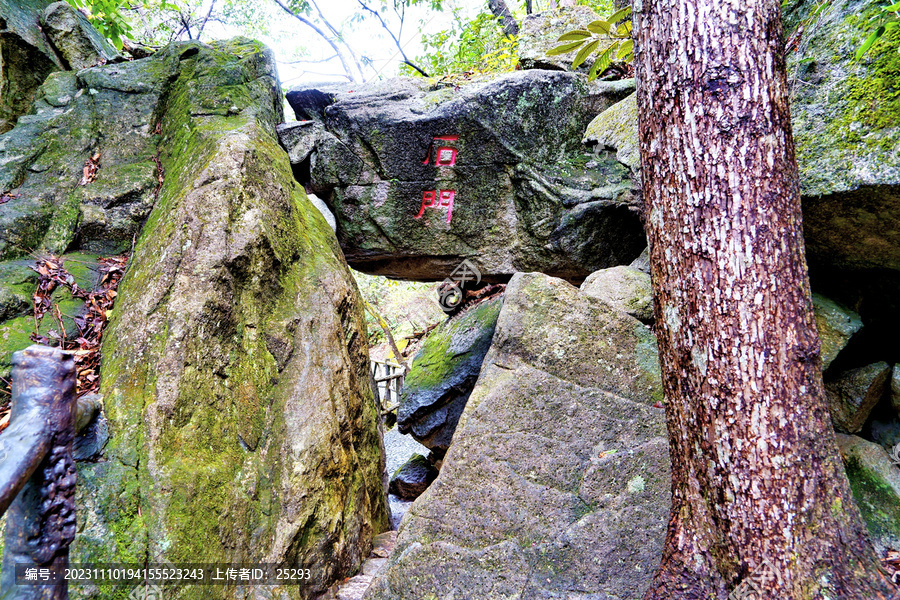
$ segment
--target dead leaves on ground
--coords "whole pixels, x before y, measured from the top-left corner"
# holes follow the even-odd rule
[[[100,163],[101,153],[98,149],[90,158],[86,160],[83,169],[83,176],[79,185],[84,186],[95,181],[100,168]]]
[[[882,559],[882,564],[894,583],[900,586],[900,551],[896,550],[888,550],[886,557]]]
[[[90,292],[79,287],[72,276],[64,267],[61,260],[55,257],[39,260],[33,269],[39,274],[38,286],[33,298],[36,331],[43,319],[49,312],[59,326],[59,331],[50,330],[46,336],[32,333],[31,340],[39,344],[59,346],[73,353],[77,372],[77,382],[76,393],[78,397],[91,392],[96,392],[99,386],[100,350],[103,332],[117,296],[117,288],[126,268],[128,256],[100,258],[100,278],[97,288]],[[60,285],[69,290],[72,296],[85,302],[85,315],[71,317],[78,330],[78,336],[73,340],[69,340],[58,306],[52,302],[52,294]]]
[[[0,205],[4,204],[21,196],[20,194],[13,192],[5,192],[0,195]]]

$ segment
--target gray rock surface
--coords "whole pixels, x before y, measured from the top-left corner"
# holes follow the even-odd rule
[[[826,395],[834,425],[837,430],[846,433],[855,433],[861,430],[872,410],[884,395],[891,371],[890,367],[887,363],[881,362],[841,373],[833,380],[826,382]]]
[[[47,39],[41,32],[40,21],[44,9],[50,4],[50,0],[0,0],[0,134],[15,126],[18,117],[27,113],[34,99],[36,91],[50,73],[64,68]]]
[[[589,296],[602,300],[614,308],[630,315],[645,323],[653,322],[653,295],[650,276],[636,268],[629,266],[619,266],[598,271],[590,275],[581,286],[581,291]]]
[[[69,69],[77,71],[110,61],[118,57],[116,50],[97,31],[84,16],[63,0],[49,5],[42,15],[41,23],[45,32]]]
[[[669,464],[663,410],[652,406],[662,397],[654,336],[642,323],[560,280],[537,274],[517,274],[509,284],[492,345],[438,478],[413,505],[402,526],[387,570],[376,579],[366,596],[368,600],[407,600],[465,598],[517,598],[521,600],[577,598],[639,599],[649,586],[660,557],[669,509]]]
[[[897,413],[897,416],[900,417],[900,364],[894,366],[892,371],[891,386],[891,402],[894,409]]]
[[[397,423],[400,433],[411,433],[414,438],[436,453],[437,457],[443,457],[453,437],[457,422],[479,375],[483,359],[490,346],[503,299],[499,297],[487,300],[465,310],[440,325],[428,337],[412,362],[402,390],[397,415]]]
[[[579,281],[597,269],[631,262],[646,245],[629,170],[612,157],[595,157],[579,143],[588,120],[632,91],[633,82],[587,83],[585,76],[562,72],[531,70],[451,82],[404,78],[360,86],[313,85],[294,89],[286,95],[298,118],[310,122],[281,128],[282,143],[294,154],[294,171],[305,185],[325,200],[338,220],[338,238],[351,267],[364,272],[427,281],[440,280],[450,275],[463,259],[471,259],[487,282],[505,281],[517,270],[536,270]]]
[[[527,16],[521,21],[518,42],[519,63],[523,69],[542,69],[570,71],[574,53],[548,57],[547,52],[562,43],[557,41],[561,35],[575,29],[584,29],[589,23],[602,17],[587,6],[572,6],[535,13]],[[586,73],[589,69],[592,61],[586,61],[586,65],[579,68]]]
[[[821,357],[823,370],[827,370],[838,355],[847,345],[853,336],[863,327],[863,323],[858,314],[820,294],[813,294],[812,298],[815,318],[821,345]]]

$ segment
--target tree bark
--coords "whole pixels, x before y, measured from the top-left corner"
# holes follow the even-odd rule
[[[504,0],[488,0],[488,5],[491,11],[501,22],[506,36],[510,37],[518,34],[519,29],[518,24],[509,9]]]
[[[645,0],[633,2],[642,174],[672,464],[673,505],[662,562],[646,600],[713,599],[870,600],[900,597],[882,572],[849,489],[824,399],[819,343],[813,317],[803,241],[798,178],[790,123],[779,0]]]

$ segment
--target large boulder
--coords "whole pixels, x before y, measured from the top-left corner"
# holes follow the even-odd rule
[[[141,61],[53,73],[41,87],[31,112],[0,138],[0,181],[4,190],[16,190],[0,214],[1,348],[10,352],[29,342],[4,333],[30,309],[23,297],[35,283],[25,254],[71,251],[106,253],[135,249],[104,336],[101,392],[105,413],[97,417],[90,442],[79,446],[92,460],[78,463],[78,534],[72,548],[72,561],[85,563],[158,562],[272,562],[310,569],[314,579],[307,585],[271,590],[274,598],[309,598],[355,570],[370,551],[372,536],[390,525],[385,502],[384,460],[377,410],[369,375],[362,302],[331,228],[296,183],[274,130],[284,115],[273,55],[257,42],[239,39],[207,45],[193,42],[172,45]],[[181,598],[205,598],[206,588],[184,588]],[[234,588],[223,588],[219,597],[233,597]],[[113,589],[94,597],[118,597]],[[73,265],[87,263],[84,253]]]
[[[64,67],[41,30],[40,22],[44,9],[50,4],[50,0],[0,0],[0,134],[15,126],[17,119],[28,112],[38,88],[49,74]]]
[[[893,464],[887,452],[880,446],[855,436],[837,434],[837,440],[854,497],[865,521],[872,541],[881,556],[886,549],[900,549],[900,469]]]
[[[160,158],[165,174],[158,201],[135,246],[133,261],[121,284],[115,314],[104,340],[101,388],[112,435],[102,462],[80,465],[78,498],[88,507],[73,551],[80,562],[127,562],[136,558],[175,562],[271,562],[309,569],[314,575],[309,584],[272,591],[276,598],[309,598],[356,569],[369,552],[373,535],[388,528],[378,414],[369,378],[365,327],[361,300],[331,229],[293,179],[287,157],[279,146],[274,128],[283,116],[273,54],[255,42],[239,39],[227,43],[175,45],[170,53],[175,75],[160,113]],[[205,598],[203,586],[184,591],[183,598]],[[238,591],[224,587],[220,597],[233,597]],[[150,58],[162,67],[167,59]]]
[[[298,118],[316,122],[283,129],[281,138],[295,158],[294,167],[300,181],[325,200],[337,218],[339,239],[349,264],[360,271],[417,280],[440,280],[450,275],[463,259],[471,259],[487,282],[506,281],[515,271],[534,270],[579,281],[597,269],[632,262],[646,245],[629,170],[610,157],[593,157],[579,142],[589,119],[633,90],[633,82],[587,83],[584,76],[566,72],[530,70],[473,80],[451,82],[406,78],[360,86],[324,85],[296,88],[286,95]]]
[[[432,332],[412,361],[409,373],[405,379],[397,415],[398,430],[402,433],[410,433],[418,441],[442,457],[451,443],[456,426],[481,370],[482,361],[490,346],[503,300],[499,297],[482,302],[449,319]]]
[[[655,338],[642,323],[564,282],[541,274],[516,274],[509,283],[492,345],[437,479],[413,505],[401,525],[397,545],[386,571],[376,580],[366,596],[367,600],[420,600],[424,598],[517,598],[521,600],[575,598],[640,599],[650,584],[661,555],[670,504],[669,462],[663,409],[654,406],[662,396]]]
[[[645,323],[650,323],[654,320],[653,307],[653,295],[650,275],[632,266],[619,266],[598,271],[590,275],[582,284],[580,290],[589,296],[599,299]]]

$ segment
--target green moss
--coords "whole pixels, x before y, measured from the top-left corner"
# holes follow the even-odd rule
[[[450,351],[455,337],[466,336],[468,330],[481,330],[479,346],[489,346],[502,304],[502,300],[496,299],[479,304],[454,320],[442,325],[429,336],[419,353],[415,356],[410,373],[404,382],[404,388],[411,393],[421,390],[431,389],[447,384],[453,374],[467,361],[471,359],[471,354],[475,352],[475,343],[468,352]]]
[[[845,107],[840,118],[834,121],[829,128],[829,133],[846,145],[864,144],[885,151],[891,151],[895,142],[894,137],[873,135],[887,128],[896,128],[900,122],[900,51],[900,31],[895,31],[887,34],[874,45],[867,56],[873,57],[865,73],[849,75],[844,83],[845,87],[844,101]]]
[[[40,245],[40,250],[54,254],[61,254],[70,246],[75,236],[75,231],[78,223],[80,202],[78,193],[70,193],[60,206],[56,208],[46,233]]]
[[[851,455],[844,463],[854,498],[859,508],[871,536],[876,539],[881,540],[889,539],[900,540],[900,503],[894,490],[885,482],[879,479],[874,472],[866,468],[857,457]]]

